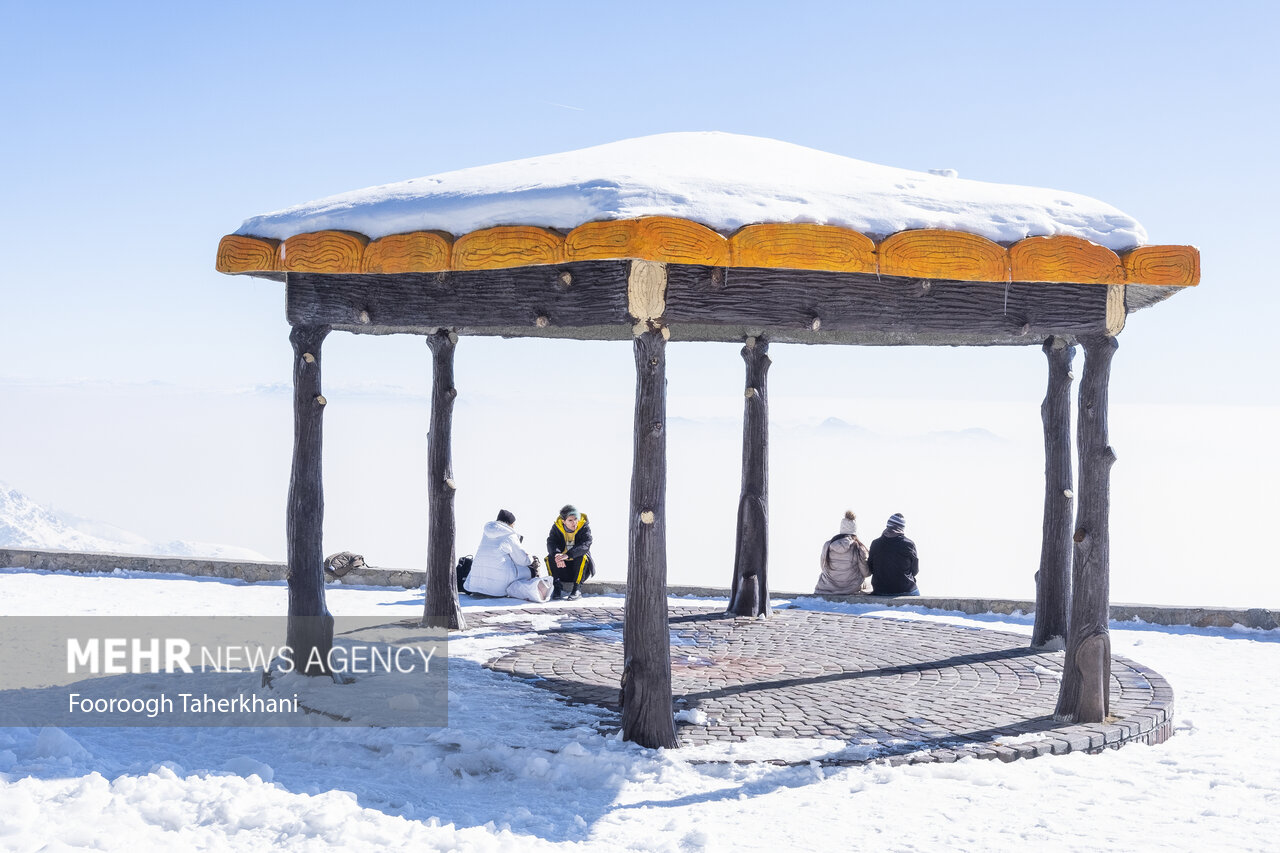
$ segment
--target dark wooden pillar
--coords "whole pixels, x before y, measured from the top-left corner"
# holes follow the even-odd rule
[[[286,518],[288,586],[287,644],[292,651],[295,669],[311,676],[328,673],[327,659],[333,643],[333,618],[326,607],[323,568],[322,422],[325,399],[321,394],[321,346],[330,328],[324,325],[291,327],[290,340],[293,349],[294,411],[294,442]]]
[[[455,519],[454,502],[456,487],[453,478],[451,458],[451,434],[453,406],[457,393],[454,383],[454,353],[459,336],[450,330],[440,329],[427,336],[426,341],[433,355],[433,387],[428,443],[428,535],[425,602],[422,625],[426,627],[465,630],[465,621],[460,608],[456,585]]]
[[[1036,597],[1035,620],[1031,644],[1035,648],[1052,643],[1066,643],[1071,587],[1073,484],[1070,413],[1071,367],[1076,348],[1062,337],[1050,337],[1043,345],[1049,368],[1047,393],[1041,407],[1045,453],[1045,488],[1041,559],[1036,578]]]
[[[1110,471],[1116,457],[1108,443],[1107,417],[1110,368],[1117,341],[1112,337],[1097,335],[1080,338],[1086,360],[1080,388],[1077,437],[1079,477],[1077,515],[1074,536],[1071,618],[1062,681],[1055,716],[1075,722],[1101,722],[1109,713],[1110,662],[1109,617],[1109,537]]]
[[[768,341],[763,337],[756,338],[748,337],[741,353],[746,365],[746,382],[744,411],[741,488],[737,519],[737,533],[732,588],[727,612],[741,616],[767,615],[771,612],[767,579],[768,538],[768,424],[767,373],[771,362],[768,355]]]
[[[622,727],[624,739],[649,747],[673,747],[677,745],[672,707],[670,646],[666,591],[665,493],[666,489],[665,394],[665,337],[662,329],[652,328],[634,337],[634,351],[637,377],[635,405],[633,467],[630,498],[630,523],[624,631],[624,669],[622,677]]]

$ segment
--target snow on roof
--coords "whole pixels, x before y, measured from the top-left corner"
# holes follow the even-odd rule
[[[760,223],[811,223],[839,226],[876,237],[913,229],[942,229],[979,235],[1000,243],[1011,243],[1029,236],[1073,235],[1120,252],[1146,243],[1146,231],[1135,219],[1096,199],[1064,191],[989,183],[883,166],[770,139],[715,132],[687,132],[646,136],[578,150],[471,168],[338,194],[246,220],[235,234],[278,239],[325,230],[354,231],[375,239],[393,234],[436,230],[458,235],[498,225],[528,225],[567,230],[588,222],[662,216],[692,220],[728,236],[745,225]]]

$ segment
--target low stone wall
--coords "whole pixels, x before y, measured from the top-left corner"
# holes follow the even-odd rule
[[[110,573],[116,570],[162,574],[175,574],[243,580],[247,582],[282,581],[287,579],[287,567],[285,563],[177,557],[146,556],[103,553],[0,548],[0,567],[84,573]],[[353,570],[341,579],[326,577],[328,583],[349,585],[396,586],[412,589],[423,586],[425,572],[366,567]]]
[[[130,571],[226,578],[254,582],[286,580],[287,569],[284,563],[40,550],[0,548],[0,568],[25,568],[48,571],[95,572]],[[1111,620],[1118,622],[1138,620],[1154,624],[1228,628],[1235,625],[1266,630],[1280,629],[1280,610],[1257,608],[1224,608],[1111,604]],[[773,598],[813,597],[831,601],[874,604],[887,607],[910,606],[968,613],[1033,614],[1035,601],[979,598],[837,596],[774,590]],[[425,571],[367,567],[354,570],[341,579],[327,578],[329,584],[403,587],[407,589],[420,589],[425,581]],[[669,595],[727,599],[728,588],[669,585]],[[587,594],[625,594],[626,583],[602,581],[583,585]]]

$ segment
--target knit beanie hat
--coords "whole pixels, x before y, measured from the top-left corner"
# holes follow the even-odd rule
[[[851,510],[847,510],[840,522],[839,531],[842,534],[847,534],[856,535],[857,531],[856,514]]]
[[[509,526],[513,525],[516,519],[513,513],[505,509],[501,509],[498,514],[496,520]]]
[[[902,513],[895,513],[890,516],[887,522],[887,527],[899,530],[905,529],[905,519]]]

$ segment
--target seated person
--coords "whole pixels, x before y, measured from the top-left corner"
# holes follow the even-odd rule
[[[920,596],[916,581],[918,570],[918,555],[914,542],[905,536],[905,517],[900,513],[895,513],[889,518],[882,536],[873,541],[869,549],[868,564],[871,572],[874,595],[892,596],[901,595]]]
[[[538,558],[525,550],[522,545],[522,537],[513,530],[515,515],[504,509],[498,513],[496,520],[486,523],[481,542],[473,558],[471,569],[464,583],[467,592],[493,596],[506,596],[509,585],[514,581],[531,577],[536,574]]]
[[[581,597],[580,585],[595,574],[594,562],[589,552],[593,540],[587,517],[570,504],[562,507],[556,520],[552,525],[547,541],[547,567],[555,581],[555,589],[552,595],[553,599],[575,600]]]
[[[864,582],[870,577],[867,548],[857,536],[856,515],[849,509],[840,521],[839,533],[823,544],[820,556],[821,573],[815,588],[815,594],[863,594]]]

